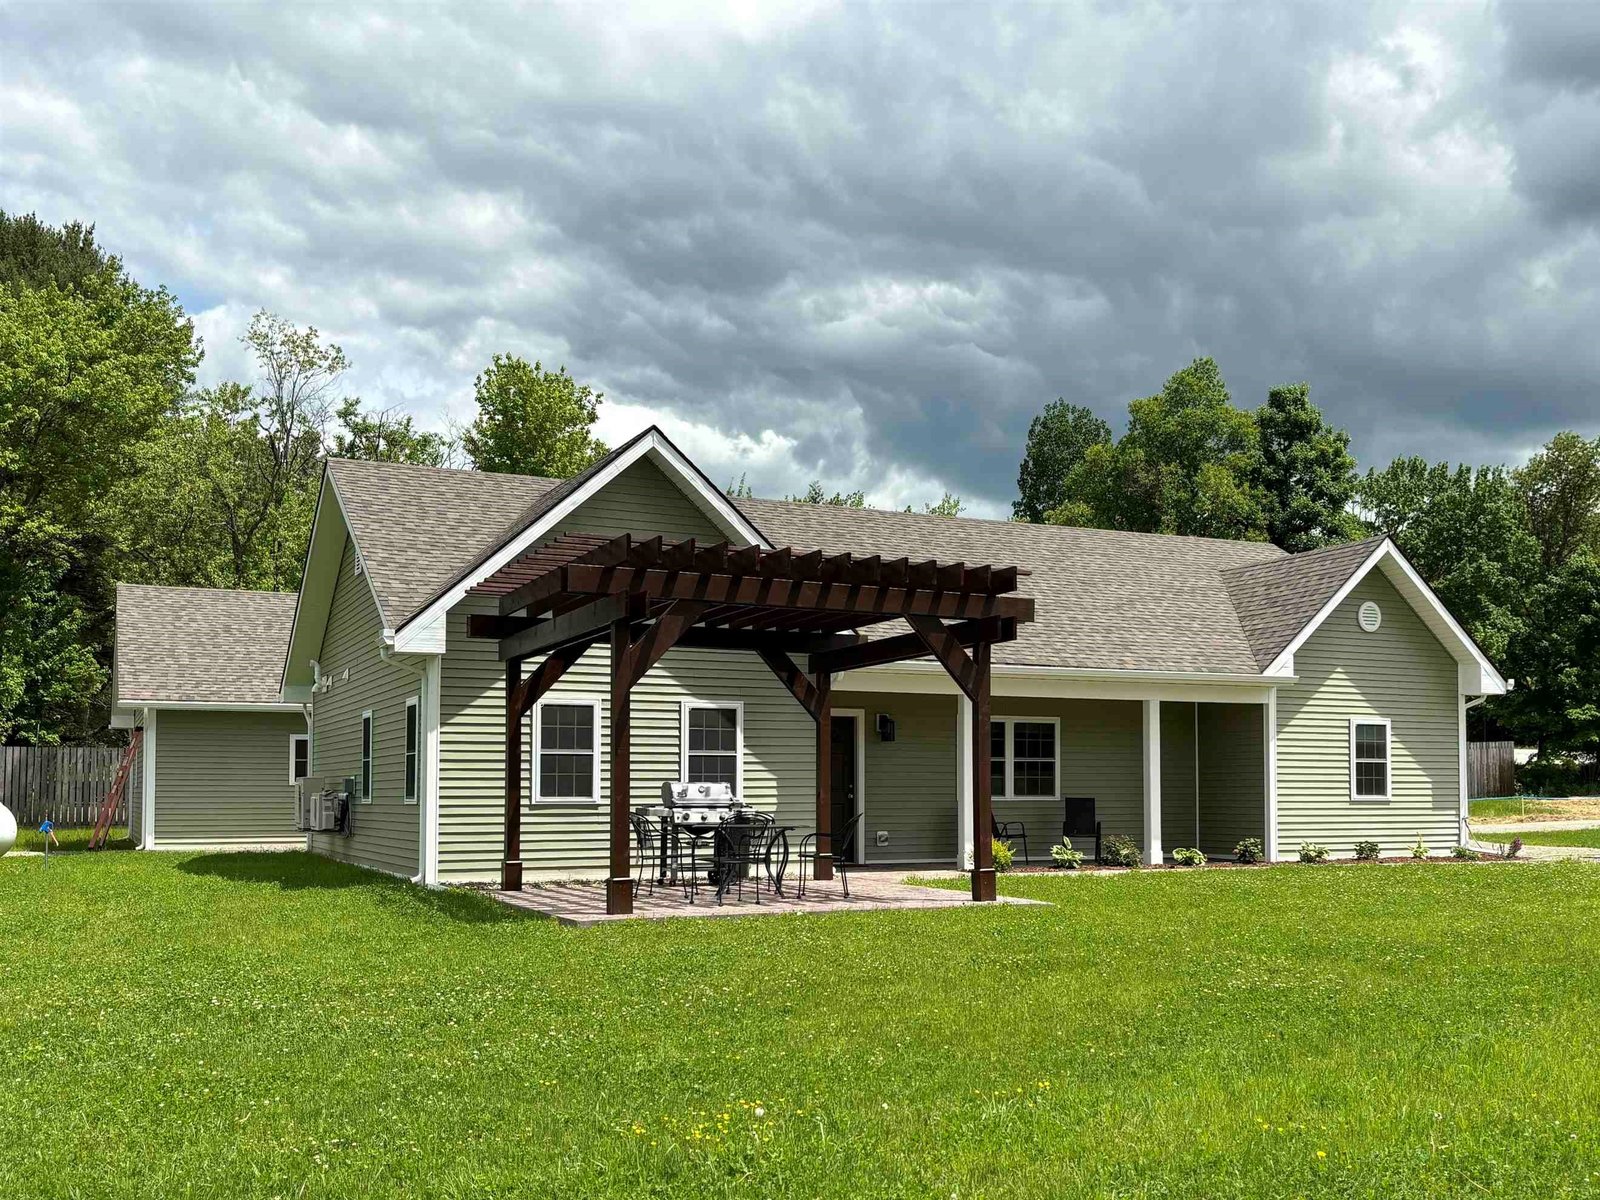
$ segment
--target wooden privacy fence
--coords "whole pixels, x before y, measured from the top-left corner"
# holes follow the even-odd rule
[[[1515,778],[1514,741],[1469,741],[1467,748],[1469,798],[1498,797],[1512,796],[1516,794]]]
[[[13,812],[21,828],[35,827],[47,817],[60,826],[92,826],[112,784],[123,749],[119,747],[5,746],[0,747],[0,801]],[[128,818],[127,796],[123,796],[113,818],[113,828],[118,821],[125,825]]]

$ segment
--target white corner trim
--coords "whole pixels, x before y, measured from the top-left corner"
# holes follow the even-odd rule
[[[1386,537],[1265,670],[1264,674],[1278,676],[1292,674],[1294,654],[1343,602],[1376,565],[1389,563],[1399,570],[1423,603],[1425,620],[1429,615],[1444,627],[1456,644],[1452,655],[1464,666],[1469,662],[1475,670],[1479,686],[1470,688],[1471,693],[1502,694],[1508,690],[1508,684],[1390,539]],[[1415,601],[1403,592],[1401,597],[1416,606]]]
[[[1348,718],[1349,789],[1349,798],[1354,803],[1366,803],[1385,804],[1391,801],[1393,789],[1393,749],[1392,726],[1389,718],[1369,715],[1357,715]],[[1358,725],[1382,725],[1385,730],[1385,790],[1382,795],[1370,794],[1357,795],[1356,764],[1356,730]]]
[[[143,749],[140,849],[145,850],[155,850],[156,753],[157,749],[156,710],[148,707],[145,711]]]
[[[756,544],[770,549],[770,545],[726,497],[705,482],[698,470],[660,432],[652,430],[521,532],[415,616],[402,623],[393,636],[394,648],[401,653],[432,648],[441,616],[449,612],[472,587],[514,560],[640,459],[649,456],[726,523],[727,527]]]
[[[1265,800],[1264,857],[1268,863],[1277,861],[1278,829],[1277,728],[1277,692],[1272,691],[1263,706],[1264,734],[1264,786]]]
[[[439,882],[440,773],[440,695],[442,676],[442,658],[433,655],[424,663],[421,715],[421,814],[420,881],[424,886],[437,887]]]
[[[688,715],[692,709],[733,709],[736,714],[736,738],[735,761],[736,768],[735,795],[744,798],[745,709],[743,700],[704,700],[696,698],[686,698],[680,701],[680,738],[679,779],[687,781],[689,772]]]
[[[1164,860],[1162,841],[1161,736],[1161,700],[1147,699],[1142,702],[1143,717],[1142,728],[1142,766],[1144,841],[1145,864],[1158,867]]]

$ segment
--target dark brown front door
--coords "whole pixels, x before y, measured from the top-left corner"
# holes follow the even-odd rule
[[[830,736],[831,742],[831,826],[834,836],[835,851],[842,854],[845,848],[842,840],[848,825],[857,812],[856,782],[857,776],[856,745],[856,716],[831,716]],[[850,847],[846,861],[856,863],[860,861],[859,830],[855,840]]]

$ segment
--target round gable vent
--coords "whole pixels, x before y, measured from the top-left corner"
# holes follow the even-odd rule
[[[1376,632],[1380,627],[1382,619],[1381,609],[1377,603],[1369,600],[1361,604],[1358,610],[1358,621],[1361,629],[1369,633]]]

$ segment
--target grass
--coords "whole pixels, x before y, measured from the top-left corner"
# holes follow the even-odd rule
[[[1477,835],[1485,842],[1507,844],[1515,837],[1520,837],[1525,845],[1558,846],[1589,848],[1600,848],[1600,827],[1592,828],[1540,830],[1536,828],[1529,830],[1519,830],[1513,833],[1493,833]]]
[[[1549,799],[1534,797],[1481,798],[1469,801],[1469,819],[1478,820],[1503,818],[1513,820],[1529,817],[1557,818],[1566,817],[1584,817],[1592,814],[1600,816],[1600,799],[1589,797],[1561,799]]]
[[[473,894],[436,893],[301,855],[109,854],[0,861],[0,1111],[0,1196],[677,1196],[1548,1197],[1592,1195],[1599,1186],[1600,871],[1582,864],[1299,868],[1004,879],[1003,890],[1053,902],[1047,906],[615,925],[581,931],[516,916]]]
[[[92,830],[87,828],[56,829],[56,843],[50,847],[50,854],[87,851]],[[42,851],[44,847],[44,836],[35,828],[19,828],[15,849],[23,851]],[[107,845],[107,849],[128,849],[133,844],[125,832],[120,834],[113,826]]]

